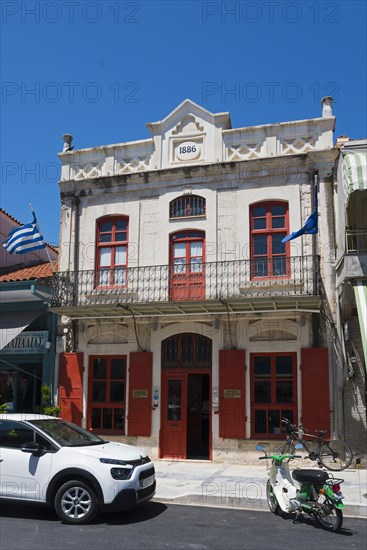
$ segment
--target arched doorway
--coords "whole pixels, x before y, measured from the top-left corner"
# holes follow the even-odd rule
[[[208,338],[198,334],[184,333],[169,337],[162,342],[162,402],[161,425],[161,457],[192,459],[211,459],[211,376],[212,354],[212,341]]]

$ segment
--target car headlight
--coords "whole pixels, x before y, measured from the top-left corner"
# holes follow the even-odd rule
[[[125,480],[129,479],[133,470],[133,468],[127,469],[129,468],[111,468],[110,472],[113,479],[118,480]]]

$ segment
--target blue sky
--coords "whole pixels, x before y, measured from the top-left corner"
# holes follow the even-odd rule
[[[30,221],[29,202],[33,204],[45,239],[56,246],[59,238],[59,163],[57,154],[62,148],[62,134],[73,134],[75,149],[150,137],[144,124],[162,119],[187,97],[213,112],[230,111],[233,127],[238,127],[322,116],[320,101],[325,94],[335,98],[333,109],[337,119],[335,138],[344,133],[355,139],[366,137],[366,3],[361,1],[214,1],[76,1],[2,1],[1,5],[2,45],[1,62],[2,84],[1,107],[2,122],[1,139],[1,207],[23,223]]]

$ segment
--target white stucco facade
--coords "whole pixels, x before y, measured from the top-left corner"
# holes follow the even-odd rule
[[[338,152],[332,144],[335,119],[332,115],[330,98],[323,98],[323,117],[233,130],[229,113],[213,114],[187,99],[160,122],[147,124],[151,139],[64,152],[59,155],[62,164],[61,181],[60,285],[54,308],[58,313],[65,329],[64,350],[83,353],[82,422],[90,427],[93,406],[90,357],[124,356],[127,363],[123,430],[111,430],[111,437],[136,441],[154,456],[169,456],[164,407],[170,407],[169,377],[186,376],[187,391],[181,404],[190,397],[190,375],[194,379],[196,365],[190,369],[167,370],[162,355],[166,340],[187,334],[204,336],[210,340],[210,366],[200,371],[202,392],[209,393],[210,411],[205,443],[205,457],[212,460],[243,461],[246,450],[253,447],[253,439],[259,438],[260,417],[266,412],[266,429],[261,438],[277,439],[281,435],[270,416],[291,408],[294,420],[300,421],[309,413],[302,398],[305,376],[301,367],[305,349],[328,348],[329,421],[331,434],[343,436],[343,417],[338,405],[342,377],[330,330],[335,310],[333,207],[333,171]],[[289,233],[299,230],[313,211],[315,184],[318,188],[319,228],[317,236],[305,235],[289,242],[282,272],[260,277],[256,273],[256,238],[251,216],[257,204],[266,209],[268,217],[272,205],[283,205]],[[97,230],[101,219],[114,219],[120,217],[129,220],[125,287],[100,289],[95,283],[98,264]],[[152,356],[152,393],[160,396],[157,403],[152,399],[149,435],[134,436],[129,428],[129,369],[131,353],[144,350]],[[175,297],[172,285],[177,279],[173,265],[175,237],[186,234],[201,238],[200,293],[193,297],[188,293]],[[291,384],[293,395],[289,405],[279,403],[277,375],[272,370],[272,400],[261,409],[261,399],[256,380],[256,360],[266,356],[275,362],[286,355],[292,362],[293,374],[286,394]],[[223,389],[224,366],[222,350],[245,350],[238,390]],[[231,430],[222,418],[227,397],[240,405],[239,437],[225,437]],[[205,207],[198,215],[171,216],[170,204],[180,198],[189,205],[192,196],[200,198]],[[187,442],[191,436],[189,404],[183,413],[186,420],[182,428],[182,459],[196,455]],[[329,322],[319,312],[328,309]],[[64,150],[72,143],[69,135]]]

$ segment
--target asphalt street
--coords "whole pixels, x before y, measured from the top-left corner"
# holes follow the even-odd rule
[[[300,522],[293,525],[291,516],[278,517],[268,512],[212,507],[165,504],[153,501],[142,505],[134,511],[99,515],[91,524],[83,526],[73,526],[61,524],[52,510],[47,508],[1,503],[0,532],[0,550],[66,550],[71,547],[91,550],[105,548],[109,550],[159,550],[164,549],[187,550],[238,550],[272,550],[276,548],[295,548],[299,550],[314,548],[321,548],[325,550],[348,550],[365,548],[367,540],[367,521],[361,518],[345,518],[342,530],[338,533],[330,533],[320,528],[313,520],[305,518]]]

